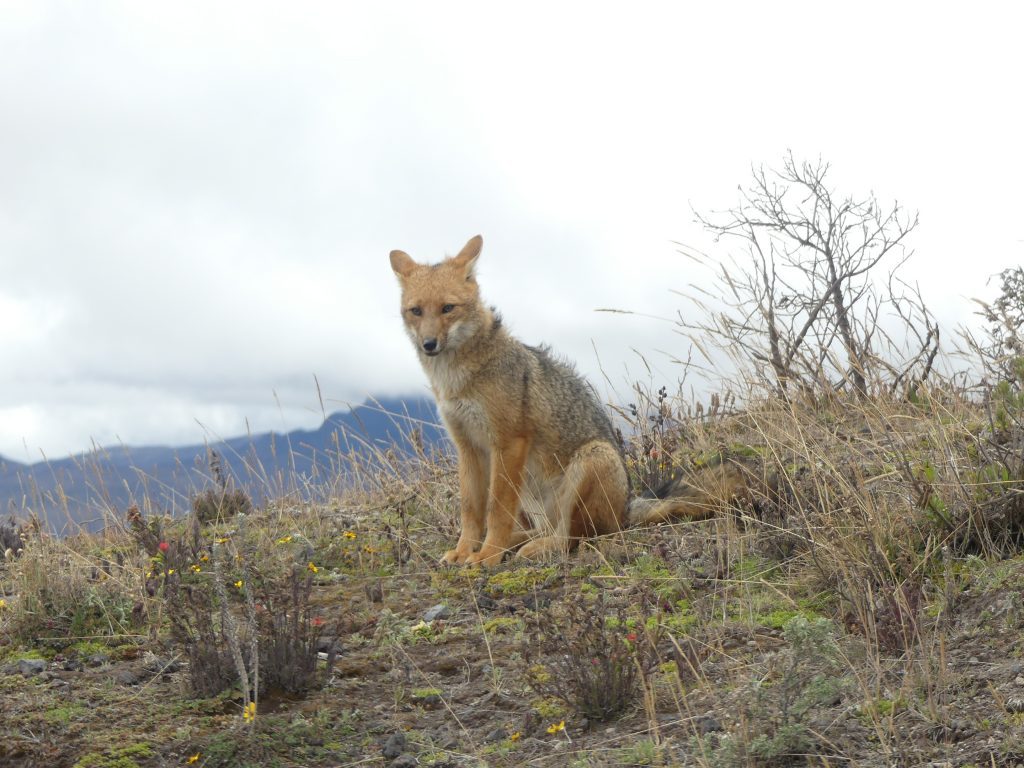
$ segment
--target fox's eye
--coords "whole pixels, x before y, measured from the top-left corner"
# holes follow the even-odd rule
[[[408,310],[412,315],[418,317],[422,315],[422,308],[418,306],[414,306]]]
[[[442,308],[442,313],[446,314],[452,312],[456,306],[452,304],[445,304]]]

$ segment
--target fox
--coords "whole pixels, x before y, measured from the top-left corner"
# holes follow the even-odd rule
[[[477,234],[454,256],[433,264],[419,263],[402,250],[390,251],[390,264],[400,284],[402,319],[437,402],[439,415],[457,450],[460,505],[460,534],[454,547],[443,554],[442,563],[493,566],[514,549],[519,557],[534,559],[570,551],[581,539],[618,533],[629,525],[687,517],[695,519],[711,516],[739,481],[736,472],[720,466],[706,491],[677,481],[630,502],[630,483],[621,446],[611,420],[592,386],[566,361],[544,346],[530,346],[516,339],[504,325],[500,313],[482,300],[475,273],[484,240]]]

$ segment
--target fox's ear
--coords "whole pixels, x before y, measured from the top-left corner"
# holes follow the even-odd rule
[[[416,264],[410,256],[401,250],[393,250],[390,254],[390,262],[393,270],[401,279],[409,276],[416,266]]]
[[[475,266],[481,251],[483,241],[481,235],[476,235],[468,241],[461,251],[451,260],[455,265],[464,268],[466,281],[472,279],[475,275]]]

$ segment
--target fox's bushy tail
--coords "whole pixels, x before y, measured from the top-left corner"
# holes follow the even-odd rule
[[[751,503],[771,492],[774,482],[757,476],[753,468],[739,461],[727,460],[700,470],[684,481],[680,479],[671,481],[649,495],[636,498],[630,502],[627,515],[627,524],[631,526],[662,522],[674,519],[703,520],[714,516],[733,504]]]

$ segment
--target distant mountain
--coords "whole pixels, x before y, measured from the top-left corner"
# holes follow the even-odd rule
[[[111,513],[121,515],[133,503],[148,513],[168,512],[179,515],[190,507],[190,499],[196,492],[215,486],[211,464],[212,453],[217,453],[222,471],[234,486],[246,490],[257,504],[295,491],[307,498],[356,481],[348,459],[357,454],[366,461],[392,447],[399,455],[412,453],[414,441],[429,451],[447,446],[432,400],[426,399],[376,401],[330,415],[318,429],[283,433],[271,432],[230,438],[209,444],[180,447],[124,447],[103,448],[63,459],[24,465],[0,457],[0,514],[24,518],[33,513],[54,532],[62,535],[80,528],[97,531]]]

